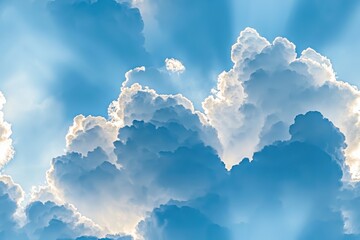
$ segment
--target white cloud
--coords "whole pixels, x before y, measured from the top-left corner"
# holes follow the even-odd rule
[[[178,60],[174,58],[166,58],[165,60],[165,64],[166,68],[169,72],[176,73],[183,73],[185,70],[185,66]]]
[[[203,103],[204,113],[195,110],[193,103],[180,94],[174,95],[159,94],[153,90],[134,82],[133,76],[139,73],[147,74],[144,67],[135,68],[127,73],[118,99],[112,102],[108,109],[108,118],[78,115],[69,129],[66,138],[66,154],[53,159],[51,168],[48,173],[48,186],[38,188],[34,193],[32,201],[41,200],[32,206],[40,206],[40,215],[45,216],[44,222],[34,222],[34,226],[28,225],[28,232],[39,232],[53,220],[60,220],[69,227],[69,237],[97,230],[96,224],[89,228],[83,225],[78,210],[112,233],[123,232],[135,233],[137,224],[147,216],[149,211],[154,211],[144,223],[153,236],[172,234],[172,229],[157,220],[163,217],[176,227],[178,218],[196,216],[201,220],[202,232],[219,223],[219,232],[226,235],[228,229],[246,237],[247,232],[242,230],[249,226],[252,234],[258,238],[264,232],[255,231],[265,223],[257,220],[263,217],[261,209],[269,210],[265,221],[272,220],[276,228],[265,228],[266,232],[276,235],[284,225],[289,223],[288,236],[297,236],[303,223],[311,224],[324,216],[336,219],[336,233],[342,235],[341,223],[352,224],[355,233],[357,216],[348,205],[343,212],[348,219],[342,219],[337,208],[335,212],[331,208],[341,192],[341,177],[348,172],[333,161],[343,164],[344,137],[332,123],[315,112],[299,116],[289,132],[289,128],[298,114],[310,111],[320,111],[345,133],[347,147],[345,151],[346,160],[355,178],[360,168],[360,121],[360,94],[355,87],[337,80],[330,60],[309,48],[297,56],[294,44],[283,38],[276,38],[271,44],[253,29],[247,28],[242,32],[232,48],[233,69],[219,75],[217,87]],[[273,145],[254,155],[252,163],[245,161],[241,164],[235,165],[245,157],[252,157],[253,153],[269,144]],[[191,205],[192,209],[177,207],[158,207],[169,202],[177,205]],[[171,63],[166,69],[178,73],[179,67]],[[236,165],[231,171],[226,171],[221,160],[229,167]],[[351,193],[349,206],[358,200]],[[299,207],[294,196],[306,202]],[[295,223],[287,221],[294,215],[299,217]],[[326,226],[333,224],[332,219],[326,219]],[[0,182],[11,182],[8,178],[0,178]],[[10,127],[1,119],[0,126]],[[4,135],[6,140],[10,138],[11,131]],[[291,140],[273,144],[275,140]],[[64,203],[75,204],[76,209]],[[184,229],[190,228],[185,220]],[[326,203],[324,209],[317,206]],[[47,198],[53,202],[44,203]],[[223,223],[220,216],[225,216]],[[163,228],[161,233],[157,227]]]
[[[0,220],[0,235],[1,239],[16,240],[14,239],[31,240],[36,240],[40,239],[53,240],[66,238],[71,239],[85,235],[92,236],[106,236],[102,232],[103,230],[97,225],[87,218],[81,215],[74,206],[66,203],[62,204],[57,204],[48,200],[42,202],[35,198],[28,204],[24,202],[24,193],[22,189],[18,184],[14,183],[10,176],[0,175],[0,215],[2,216]]]
[[[24,197],[24,193],[21,187],[13,181],[11,177],[6,175],[0,175],[0,181],[6,188],[6,192],[12,200],[18,204],[22,201]]]
[[[202,189],[210,186],[215,178],[225,173],[211,169],[217,167],[221,168],[222,164],[218,158],[215,151],[203,145],[208,145],[219,148],[219,143],[214,129],[208,125],[206,118],[202,113],[196,111],[190,101],[181,95],[161,95],[150,89],[144,88],[137,83],[129,87],[123,85],[120,97],[109,106],[109,120],[99,117],[85,117],[81,115],[77,116],[67,135],[67,149],[68,153],[53,160],[52,167],[48,174],[48,181],[50,185],[50,190],[66,202],[74,203],[82,213],[109,229],[112,233],[128,231],[133,233],[138,222],[145,216],[146,212],[151,210],[160,203],[165,203],[172,198],[186,198],[191,195],[203,193]],[[188,163],[186,173],[190,175],[191,164],[201,170],[201,174],[196,172],[196,177],[204,180],[190,188],[182,186],[186,174],[173,173],[173,177],[180,181],[164,181],[169,171],[179,165],[184,158]],[[192,151],[199,151],[198,157],[186,155]],[[99,212],[92,207],[95,202],[99,208]],[[169,165],[162,165],[161,161],[166,161]],[[129,72],[126,82],[132,77]],[[81,153],[81,155],[72,153],[72,151]]]
[[[117,138],[118,130],[118,126],[112,122],[107,120],[103,117],[99,117],[78,115],[74,118],[73,125],[70,127],[66,136],[66,152],[76,152],[80,153],[85,156],[86,156],[89,151],[93,151],[95,148],[100,147],[107,153],[109,157],[114,158],[113,153],[114,148],[113,143]]]
[[[274,141],[287,139],[289,135],[286,129],[290,125],[297,114],[315,110],[319,111],[332,121],[345,134],[347,143],[346,156],[347,162],[350,166],[353,177],[357,178],[360,167],[360,119],[359,114],[360,94],[356,87],[336,79],[335,73],[329,60],[312,49],[306,49],[298,58],[295,49],[295,45],[284,38],[276,38],[271,44],[253,29],[247,28],[241,34],[232,48],[232,59],[234,66],[230,71],[222,73],[219,77],[217,87],[213,92],[203,103],[204,110],[212,126],[216,128],[224,150],[222,158],[229,167],[241,161],[243,157],[251,157],[253,152]]]
[[[4,115],[2,111],[4,105],[6,101],[5,98],[1,92],[0,93],[0,169],[2,169],[7,162],[13,157],[14,153],[14,151],[12,145],[12,141],[10,137],[12,133],[10,124],[5,121],[4,119]]]
[[[176,152],[177,148],[200,140],[205,144],[213,147],[229,167],[241,161],[243,157],[251,157],[254,152],[277,140],[285,140],[290,138],[288,130],[297,114],[315,110],[320,111],[337,125],[345,133],[348,146],[346,156],[352,170],[356,172],[356,159],[351,158],[353,151],[357,149],[358,128],[353,123],[357,123],[358,115],[354,106],[358,104],[359,94],[356,88],[337,80],[329,60],[311,49],[307,49],[298,58],[295,51],[295,45],[283,38],[276,38],[271,44],[253,29],[247,28],[240,35],[232,50],[233,69],[219,75],[217,87],[203,103],[204,113],[196,111],[191,101],[180,95],[165,95],[136,83],[129,86],[134,81],[133,75],[140,72],[147,74],[144,67],[135,68],[127,73],[118,99],[112,102],[108,110],[109,118],[76,116],[67,136],[67,152],[75,151],[82,154],[69,154],[54,159],[48,178],[51,187],[63,200],[76,204],[81,211],[112,231],[133,231],[138,221],[144,217],[146,212],[172,198],[183,200],[192,195],[185,195],[180,186],[168,189],[160,187],[163,182],[155,182],[159,175],[167,173],[161,170],[163,165],[158,162],[164,152]],[[179,125],[197,134],[199,138],[187,138],[187,134],[169,127],[169,123]],[[342,158],[342,149],[330,153],[341,162]],[[95,211],[92,207],[95,202],[101,210]],[[171,131],[175,131],[177,137],[173,138]],[[135,121],[144,121],[144,124]],[[165,131],[171,129],[169,133]]]

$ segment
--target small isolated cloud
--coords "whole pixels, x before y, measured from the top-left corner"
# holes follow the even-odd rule
[[[166,58],[165,60],[166,68],[169,72],[176,73],[183,73],[185,70],[185,66],[178,60],[174,58]]]
[[[181,0],[175,0],[171,1],[163,0],[151,0],[147,1],[133,1],[139,8],[143,18],[144,24],[144,32],[147,48],[157,63],[169,56],[175,56],[188,66],[187,72],[191,71],[194,75],[210,77],[215,71],[216,73],[229,66],[229,54],[228,49],[233,38],[231,0],[215,0],[210,3],[206,1],[191,1],[185,2]],[[205,84],[208,89],[211,83],[203,79],[201,86],[203,89]],[[211,68],[214,72],[208,70]],[[191,37],[188,36],[191,32]]]

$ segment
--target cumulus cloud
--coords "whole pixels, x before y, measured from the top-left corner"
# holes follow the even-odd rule
[[[318,112],[311,112],[295,117],[295,123],[288,127],[289,140],[272,143],[253,155],[252,160],[245,159],[227,172],[215,149],[204,143],[207,137],[216,138],[216,134],[204,134],[208,128],[205,115],[203,119],[188,105],[179,104],[186,99],[159,95],[155,91],[141,88],[138,84],[128,88],[124,87],[118,100],[109,107],[110,122],[118,126],[119,133],[114,145],[114,152],[117,158],[116,164],[110,161],[107,153],[100,148],[91,151],[85,156],[78,153],[69,153],[53,160],[53,166],[49,174],[49,181],[59,192],[63,199],[76,205],[80,211],[114,232],[131,232],[136,238],[153,239],[212,239],[237,239],[241,238],[252,239],[266,238],[273,239],[285,238],[306,239],[310,236],[329,239],[349,239],[357,230],[357,215],[350,215],[347,207],[357,203],[357,195],[352,190],[346,200],[342,180],[347,169],[343,167],[345,143],[345,137],[332,123]],[[99,211],[92,209],[95,203]],[[345,226],[352,226],[349,231]]]
[[[348,187],[344,180],[349,180],[349,164],[351,172],[356,174],[356,160],[352,154],[356,149],[358,91],[353,87],[337,80],[329,60],[309,48],[297,57],[294,44],[283,38],[276,38],[271,44],[253,29],[248,28],[243,31],[232,48],[233,69],[220,75],[217,87],[203,103],[205,112],[196,111],[191,101],[180,95],[166,95],[134,82],[151,73],[144,67],[135,68],[127,73],[118,99],[110,104],[108,111],[109,119],[77,116],[67,136],[67,154],[54,159],[47,177],[51,187],[64,201],[74,204],[81,212],[112,232],[126,232],[134,234],[135,238],[156,239],[160,236],[191,239],[188,233],[199,239],[208,239],[210,233],[225,239],[256,239],[261,238],[278,239],[283,226],[288,230],[282,232],[288,238],[304,239],[313,235],[321,238],[338,239],[357,233],[357,215],[350,215],[347,206],[358,203],[356,191],[350,190],[350,197],[346,198],[342,187]],[[197,231],[189,227],[185,221],[194,218],[199,220]],[[92,208],[95,203],[101,210],[97,211]],[[175,234],[172,226],[179,223]],[[332,231],[323,232],[329,225]],[[313,110],[322,112],[327,119]],[[223,161],[227,165],[229,170],[224,169]]]
[[[30,180],[23,177],[36,172],[45,172],[49,166],[49,159],[63,152],[63,138],[56,137],[66,134],[66,126],[78,113],[98,115],[106,115],[106,107],[118,94],[118,79],[129,69],[141,64],[149,64],[149,56],[144,48],[143,23],[139,10],[124,1],[108,0],[95,1],[91,0],[37,0],[33,1],[9,0],[0,0],[0,31],[2,38],[0,49],[2,56],[0,60],[0,87],[6,96],[8,103],[4,110],[13,126],[13,136],[17,151],[16,160],[5,170],[21,183],[25,189],[30,189],[32,185],[43,183],[45,174],[33,174]],[[28,155],[33,157],[37,164],[29,164]],[[43,126],[50,126],[47,131],[43,131]]]
[[[344,136],[335,126],[318,112],[309,112],[304,115],[299,115],[290,129],[291,138],[287,141],[273,143],[254,154],[251,161],[245,159],[239,164],[233,167],[226,178],[221,181],[205,195],[185,201],[172,201],[154,210],[138,227],[146,239],[157,239],[161,236],[165,239],[213,239],[261,239],[308,239],[314,237],[318,239],[355,239],[359,236],[347,234],[344,225],[351,225],[356,229],[357,220],[355,215],[344,219],[343,207],[358,203],[353,192],[346,202],[338,199],[343,197],[342,169],[336,157],[330,153],[344,149]]]
[[[76,117],[66,136],[66,153],[53,159],[47,177],[48,185],[40,189],[25,209],[25,222],[22,226],[14,216],[22,197],[20,188],[8,178],[0,179],[0,199],[7,208],[0,208],[4,216],[0,233],[12,240],[22,234],[30,239],[98,239],[108,232],[107,239],[194,239],[198,240],[221,239],[322,239],[358,239],[360,231],[360,217],[356,210],[360,200],[358,183],[351,183],[349,176],[355,177],[360,165],[356,156],[358,149],[358,117],[359,94],[356,88],[337,80],[329,60],[309,48],[297,56],[294,44],[283,38],[276,38],[271,44],[253,29],[248,28],[243,31],[232,48],[233,68],[219,75],[217,87],[203,103],[204,113],[197,111],[190,100],[180,94],[172,95],[160,94],[154,90],[133,82],[139,77],[151,73],[144,67],[135,68],[127,73],[118,99],[112,102],[108,109],[108,118],[80,115]]]
[[[279,232],[281,232],[281,238],[290,239],[306,239],[310,236],[323,239],[339,239],[343,234],[343,224],[340,211],[337,207],[337,199],[340,194],[342,172],[340,164],[328,151],[342,150],[344,137],[334,126],[317,112],[311,112],[296,117],[295,122],[290,129],[291,138],[287,141],[275,143],[254,154],[251,162],[245,160],[231,169],[231,175],[229,181],[230,186],[220,191],[224,191],[230,202],[231,216],[237,223],[236,236],[252,239],[266,238],[271,239],[279,239]],[[331,146],[324,144],[322,137],[327,134],[326,143],[337,143]],[[324,231],[325,228],[331,228],[331,231]],[[262,229],[261,233],[255,229]]]
[[[166,68],[169,72],[178,73],[183,73],[185,70],[185,66],[178,60],[174,58],[166,58],[165,61]]]
[[[100,145],[86,154],[70,152],[65,155],[54,159],[51,171],[49,173],[49,181],[65,200],[76,205],[81,212],[94,219],[114,232],[135,229],[136,225],[148,211],[172,198],[185,199],[205,193],[212,184],[226,175],[226,171],[214,148],[219,146],[215,130],[206,123],[203,114],[195,111],[190,101],[180,95],[160,95],[153,91],[136,84],[129,87],[123,87],[118,100],[113,102],[109,108],[109,114],[110,118],[108,122],[99,121],[95,118],[87,118],[86,128],[82,127],[85,119],[82,115],[75,118],[74,124],[69,132],[68,138],[73,143],[82,141],[85,145],[87,138],[94,139],[94,143],[103,139],[108,139],[103,132],[113,133],[115,125],[118,131],[117,140],[113,144],[113,152],[116,157],[116,162],[112,161],[108,152],[103,150],[108,144]],[[94,211],[92,204],[98,205],[101,211]],[[191,188],[188,187],[192,179],[196,179]],[[111,131],[106,130],[106,126],[111,126]],[[93,135],[94,131],[101,136]]]
[[[319,111],[332,121],[345,134],[347,147],[346,154],[347,163],[350,167],[354,178],[356,178],[359,166],[358,154],[359,150],[358,141],[359,133],[359,92],[355,87],[336,79],[336,75],[329,60],[310,48],[303,51],[298,58],[294,44],[283,38],[277,38],[271,43],[261,36],[253,29],[248,28],[241,32],[232,49],[232,60],[234,64],[232,69],[219,75],[217,86],[212,95],[207,98],[203,103],[204,110],[211,123],[217,130],[224,149],[222,159],[229,167],[238,162],[244,157],[249,157],[255,151],[276,140],[284,140],[290,138],[286,130],[295,116],[300,113],[314,110]]]
[[[20,227],[17,220],[15,218],[15,213],[17,209],[20,202],[24,195],[22,190],[19,186],[15,184],[9,176],[0,175],[0,217],[1,215],[0,222],[0,237],[3,239],[20,239],[18,238],[25,239],[24,234],[19,231]]]
[[[0,175],[0,234],[1,239],[14,240],[20,239],[25,240],[51,240],[66,239],[71,240],[83,236],[101,236],[101,229],[90,220],[80,215],[73,206],[67,204],[63,205],[59,205],[51,201],[42,202],[40,201],[33,201],[26,206],[24,211],[21,205],[24,198],[24,193],[20,186],[14,183],[10,176]],[[83,238],[78,239],[99,239],[95,237]]]
[[[158,94],[167,95],[176,95],[179,93],[186,95],[188,99],[189,88],[193,88],[191,78],[186,74],[185,67],[183,68],[181,67],[182,63],[177,60],[171,60],[167,60],[162,62],[162,66],[156,67],[141,66],[130,70],[125,74],[125,80],[122,84],[122,87],[130,87],[135,83],[140,85],[144,88],[155,89]],[[183,84],[185,79],[188,84]],[[198,101],[199,103],[202,99]],[[189,99],[187,100],[193,101]]]
[[[23,228],[30,240],[31,239],[41,239],[45,240],[58,239],[73,239],[80,236],[87,235],[89,236],[94,235],[99,235],[100,229],[90,221],[83,217],[72,208],[71,206],[59,205],[49,201],[45,202],[36,201],[29,204],[25,210],[27,222]]]
[[[95,148],[100,147],[111,157],[113,150],[113,142],[117,139],[117,135],[118,127],[112,122],[108,121],[102,117],[98,117],[78,115],[74,118],[73,125],[70,127],[66,136],[66,150],[69,152],[76,152],[86,156],[88,152],[93,151]]]
[[[15,240],[19,239],[26,240],[43,240],[74,239],[85,234],[89,236],[96,236],[101,235],[101,228],[96,225],[92,222],[78,213],[74,207],[68,204],[63,205],[59,205],[51,201],[42,202],[33,198],[24,210],[24,192],[20,186],[13,181],[11,177],[0,173],[0,239]],[[10,160],[13,156],[12,142],[10,138],[11,132],[10,125],[4,121],[3,113],[0,111],[0,123],[1,137],[0,141],[1,147],[0,157],[1,163],[0,168]],[[5,99],[0,91],[0,110],[5,102]],[[42,191],[46,192],[45,187]],[[54,199],[59,197],[54,196]]]

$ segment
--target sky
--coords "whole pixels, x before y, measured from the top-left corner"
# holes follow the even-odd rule
[[[163,240],[314,239],[360,239],[360,90],[359,67],[360,43],[360,2],[356,0],[256,0],[250,1],[234,0],[0,0],[0,240]]]

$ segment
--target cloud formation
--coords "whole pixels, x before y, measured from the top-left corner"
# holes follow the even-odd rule
[[[0,48],[2,55],[0,62],[0,88],[7,98],[7,104],[4,110],[8,120],[12,125],[14,143],[18,153],[13,163],[4,170],[22,184],[24,188],[29,190],[33,184],[41,184],[45,179],[45,174],[32,174],[45,171],[49,168],[49,158],[61,154],[63,149],[64,139],[56,137],[66,134],[67,127],[73,118],[80,113],[106,116],[106,107],[118,94],[118,84],[126,70],[142,64],[150,64],[150,58],[144,47],[145,40],[142,33],[144,26],[139,10],[124,1],[106,0],[95,1],[91,0],[34,0],[0,0],[0,33],[2,37]],[[52,126],[46,131],[42,130],[43,126]],[[32,156],[33,163],[29,162],[28,156]],[[32,173],[30,181],[26,177]],[[32,143],[30,148],[28,142]]]
[[[0,237],[3,239],[14,239],[23,238],[24,234],[20,233],[18,224],[14,216],[18,206],[19,201],[23,198],[23,193],[21,189],[18,185],[14,184],[11,178],[7,176],[0,175],[0,217],[1,215],[0,222]]]
[[[68,154],[54,159],[48,177],[51,188],[65,201],[74,204],[81,212],[112,232],[129,232],[136,238],[155,239],[161,236],[165,239],[171,238],[207,239],[211,236],[218,236],[225,239],[257,239],[262,238],[279,239],[279,232],[288,239],[306,239],[310,236],[332,239],[352,238],[351,234],[357,234],[357,216],[350,206],[357,203],[357,188],[346,183],[350,179],[349,167],[353,174],[357,172],[357,159],[351,154],[357,149],[356,138],[358,114],[355,110],[358,103],[358,91],[353,87],[337,80],[329,60],[309,48],[298,58],[296,54],[295,45],[283,38],[277,38],[271,44],[253,29],[248,28],[243,31],[232,49],[233,69],[220,75],[217,88],[203,103],[205,114],[195,110],[191,101],[180,95],[162,95],[135,82],[141,77],[153,74],[143,67],[136,68],[127,73],[118,99],[111,104],[108,110],[109,119],[77,116],[68,134]],[[321,111],[327,117],[339,125],[339,129],[317,111]],[[188,223],[189,219],[196,219],[194,230]],[[92,208],[95,203],[101,210],[97,211]],[[323,231],[328,227],[333,231]]]
[[[318,239],[350,239],[359,237],[344,232],[344,220],[342,210],[344,203],[341,198],[345,195],[342,191],[342,171],[340,163],[331,153],[344,149],[344,137],[335,126],[318,112],[309,112],[304,115],[299,115],[290,129],[291,140],[275,143],[266,147],[254,154],[252,160],[245,159],[229,171],[228,176],[202,197],[190,199],[186,201],[170,201],[167,205],[163,205],[153,211],[138,227],[146,239],[196,239],[240,239],[308,239],[314,237]],[[356,204],[358,200],[351,199],[347,204]],[[353,217],[354,222],[348,224],[355,226],[356,221]],[[324,143],[323,135],[327,136]]]
[[[100,238],[90,236],[104,236],[105,234],[103,229],[79,213],[72,205],[65,203],[56,203],[52,200],[59,199],[59,196],[54,196],[45,188],[41,189],[42,193],[38,193],[29,201],[24,200],[25,194],[21,187],[13,181],[11,176],[3,175],[1,171],[0,176],[0,239],[15,240],[19,239],[26,240],[54,240],[65,239],[69,240],[82,239],[89,239],[96,240]],[[12,142],[10,137],[11,133],[10,125],[4,121],[2,112],[0,112],[1,116],[1,132],[2,137],[1,142],[2,149],[1,156],[3,161],[1,167],[13,158],[13,153]],[[122,240],[131,240],[131,236],[115,235],[105,239]],[[1,108],[5,102],[5,99],[0,91]]]
[[[359,112],[359,92],[355,87],[336,79],[336,75],[329,60],[313,50],[309,48],[305,50],[297,57],[294,44],[283,38],[277,38],[271,43],[261,36],[253,29],[248,28],[241,32],[232,49],[232,60],[234,64],[232,69],[219,75],[218,83],[212,94],[203,103],[204,110],[212,125],[218,132],[224,151],[221,158],[229,166],[238,163],[244,157],[250,157],[253,152],[276,140],[285,140],[289,138],[287,129],[296,115],[309,111],[319,111],[332,121],[345,134],[347,147],[346,152],[347,164],[349,164],[354,178],[356,178],[359,170]]]
[[[75,125],[71,127],[71,143],[79,142],[86,143],[87,138],[102,142],[107,136],[104,132],[112,132],[106,130],[106,126],[117,126],[119,133],[113,147],[113,152],[102,149],[110,149],[110,144],[100,145],[94,150],[89,148],[87,154],[69,153],[53,160],[53,167],[49,174],[49,180],[67,201],[76,205],[81,212],[103,224],[113,231],[135,229],[136,225],[146,213],[155,207],[172,199],[185,199],[205,193],[213,183],[226,176],[226,171],[223,164],[216,154],[216,150],[208,145],[219,146],[215,130],[203,122],[203,115],[195,111],[191,103],[185,98],[180,95],[158,95],[154,90],[145,89],[136,84],[128,88],[123,88],[118,100],[112,103],[109,109],[110,121],[105,123],[94,118],[84,118],[80,116],[75,119]],[[91,206],[96,203],[102,211],[95,211]],[[73,131],[83,125],[88,126],[80,131]],[[194,180],[192,188],[187,188],[191,180]],[[117,157],[112,158],[113,154]]]
[[[356,215],[352,217],[353,210],[344,210],[358,202],[356,188],[344,193],[342,187],[351,188],[341,180],[348,169],[343,168],[344,160],[343,152],[346,147],[344,134],[318,112],[309,112],[304,115],[298,115],[288,130],[289,140],[276,142],[267,146],[253,155],[252,160],[245,159],[227,172],[215,149],[203,144],[207,137],[217,138],[215,134],[211,135],[205,134],[207,121],[201,122],[199,116],[206,117],[179,102],[187,100],[179,96],[162,96],[151,90],[142,88],[138,85],[134,85],[129,88],[123,88],[119,98],[109,109],[112,124],[120,126],[118,138],[114,143],[115,163],[109,160],[108,154],[99,147],[85,156],[75,153],[69,153],[53,160],[53,168],[49,175],[49,180],[64,199],[78,206],[80,211],[115,232],[131,232],[136,238],[155,239],[161,237],[165,239],[208,239],[212,237],[226,239],[257,239],[266,237],[270,239],[279,239],[280,235],[286,239],[306,239],[310,236],[329,239],[348,239],[358,231]],[[101,211],[95,211],[91,206],[96,203]],[[116,224],[112,226],[108,219],[116,220]],[[150,216],[145,213],[151,211]],[[325,231],[328,227],[332,231]]]
[[[171,72],[176,73],[183,73],[185,71],[185,67],[179,60],[172,58],[166,58],[165,61],[166,69]]]
[[[67,204],[60,204],[50,201],[43,201],[35,200],[26,205],[24,210],[22,206],[23,204],[24,194],[20,186],[14,183],[9,176],[0,175],[0,235],[1,239],[14,240],[66,240],[106,240],[131,240],[131,236],[119,235],[108,236],[103,238],[100,236],[105,236],[103,229],[78,213],[76,209],[71,205]]]
[[[360,201],[359,183],[349,181],[356,179],[360,164],[358,159],[359,113],[359,93],[356,88],[337,80],[330,61],[310,48],[297,57],[294,44],[283,38],[276,38],[271,44],[253,29],[247,28],[242,32],[232,48],[233,68],[219,75],[217,87],[203,103],[204,112],[197,111],[192,102],[181,94],[161,94],[150,88],[137,83],[142,76],[151,82],[162,71],[139,67],[127,72],[118,98],[109,105],[107,117],[77,115],[66,137],[66,153],[53,159],[47,175],[47,183],[22,210],[21,203],[23,192],[7,175],[0,178],[0,196],[1,206],[0,234],[10,240],[22,238],[26,240],[79,239],[149,239],[229,240],[244,239],[358,239],[360,231],[360,216],[357,211]]]
[[[73,239],[84,234],[93,235],[98,235],[100,231],[97,226],[90,221],[82,217],[71,208],[71,206],[59,205],[49,201],[44,203],[37,201],[30,203],[26,208],[24,213],[25,223],[20,223],[22,210],[20,205],[23,200],[24,194],[20,186],[14,183],[9,176],[0,175],[0,213],[1,217],[0,222],[0,235],[1,239],[7,239],[11,240],[15,239],[32,240],[46,240],[69,239]]]

